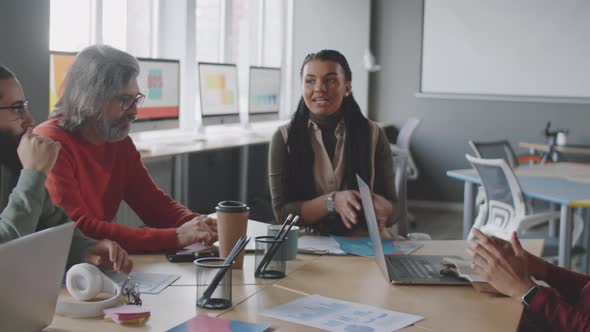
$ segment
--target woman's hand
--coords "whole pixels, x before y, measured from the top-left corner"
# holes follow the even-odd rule
[[[546,276],[547,264],[542,258],[538,257],[523,249],[523,256],[526,263],[527,269],[532,276],[539,280],[546,280]],[[504,255],[510,254],[514,255],[515,253],[511,242],[498,238],[494,236],[487,236],[490,242]],[[478,229],[474,228],[473,231],[474,235],[480,234],[486,236]]]
[[[336,212],[340,215],[342,221],[348,229],[352,229],[352,227],[358,223],[358,213],[361,209],[360,196],[360,192],[353,190],[347,190],[345,191],[341,191],[335,192],[334,197],[334,204]]]
[[[379,229],[382,230],[385,228],[387,221],[394,213],[394,209],[392,203],[384,197],[377,194],[373,193],[372,198]]]
[[[518,300],[533,286],[527,266],[527,253],[522,247],[515,233],[513,233],[511,240],[511,250],[507,250],[503,243],[497,241],[489,237],[478,230],[474,230],[475,239],[467,250],[472,259],[472,269],[483,277],[495,288],[500,292]]]

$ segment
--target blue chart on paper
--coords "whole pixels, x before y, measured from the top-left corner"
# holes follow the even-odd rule
[[[339,243],[342,250],[350,254],[369,257],[374,256],[374,251],[372,243],[369,237],[352,237],[330,236]],[[423,245],[402,241],[394,241],[391,239],[382,239],[382,244],[385,255],[401,255],[408,254],[421,247]]]

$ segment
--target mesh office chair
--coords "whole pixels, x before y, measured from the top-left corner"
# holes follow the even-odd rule
[[[503,159],[513,168],[518,166],[518,160],[510,143],[506,140],[493,141],[483,142],[477,142],[470,140],[469,143],[477,158],[494,159]]]
[[[478,142],[469,140],[469,144],[476,156],[480,158],[491,159],[504,159],[513,168],[526,163],[541,163],[541,158],[537,155],[516,155],[509,141],[505,140]]]
[[[395,190],[398,202],[397,207],[398,212],[396,221],[398,233],[400,236],[407,237],[408,231],[408,222],[407,199],[407,172],[405,172],[407,165],[407,153],[402,152],[393,156],[393,160],[395,175]]]
[[[419,175],[419,171],[415,163],[410,150],[411,138],[413,134],[416,129],[420,124],[422,120],[418,118],[409,118],[404,124],[401,129],[399,133],[397,138],[396,143],[391,145],[392,150],[395,154],[400,151],[406,151],[408,158],[407,164],[408,178],[409,180],[413,180],[417,179]]]
[[[483,232],[509,241],[513,231],[520,234],[525,233],[532,227],[544,221],[560,218],[559,212],[528,213],[520,185],[512,169],[504,159],[481,159],[466,154],[466,157],[476,170],[481,180],[485,193],[485,204],[476,217],[473,227],[478,228]],[[557,239],[549,238],[545,240],[544,256],[557,256],[558,248]],[[579,241],[583,230],[583,222],[581,218],[574,218],[573,239],[574,245]],[[582,247],[574,246],[571,254],[578,254],[583,252]],[[467,239],[474,238],[471,231]]]
[[[508,165],[512,168],[518,167],[520,164],[519,159],[515,153],[509,141],[508,140],[486,141],[482,141],[478,142],[470,140],[469,144],[475,154],[478,158],[491,159],[502,159],[506,161]],[[485,193],[480,189],[476,198],[476,206],[480,207],[483,203],[485,199],[484,197]],[[526,199],[525,203],[528,209],[532,212],[534,209],[534,204],[532,199]],[[523,160],[530,161],[535,161],[529,156],[522,156]],[[545,207],[541,208],[544,210],[553,209],[550,205],[549,208]],[[546,221],[541,221],[537,224],[542,224]]]
[[[416,180],[419,175],[419,171],[413,158],[410,149],[411,142],[411,138],[413,134],[416,129],[420,124],[422,120],[418,118],[409,118],[404,124],[401,129],[397,137],[396,144],[390,144],[390,146],[394,156],[404,153],[403,154],[407,155],[407,164],[406,169],[407,175],[407,179],[412,180]],[[407,215],[408,220],[414,224],[415,217],[408,212]]]
[[[398,151],[398,153],[393,155],[393,160],[395,176],[395,190],[397,198],[397,205],[396,209],[397,213],[397,217],[393,226],[387,231],[391,237],[395,238],[397,235],[412,240],[429,240],[431,239],[430,235],[423,233],[408,233],[408,223],[407,198],[407,183],[408,175],[407,168],[408,156],[406,152],[402,151]]]

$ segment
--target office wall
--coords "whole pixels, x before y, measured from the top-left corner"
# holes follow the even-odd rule
[[[462,183],[446,178],[445,170],[469,167],[463,155],[469,152],[467,140],[490,140],[506,138],[515,146],[520,141],[542,142],[542,131],[547,121],[551,121],[554,127],[570,129],[570,141],[590,144],[590,105],[487,101],[428,99],[420,99],[413,96],[420,88],[423,5],[423,1],[389,0],[374,0],[372,4],[371,39],[378,62],[383,68],[380,72],[370,74],[370,116],[379,121],[395,123],[399,128],[408,117],[420,117],[425,121],[417,130],[413,139],[412,151],[422,172],[418,181],[408,183],[410,199],[442,201],[462,201],[463,191]]]
[[[370,18],[371,0],[293,0],[294,5],[293,12],[292,83],[292,95],[290,112],[294,111],[301,96],[301,81],[299,73],[302,62],[307,54],[324,49],[332,49],[339,50],[347,58],[353,74],[353,93],[363,112],[367,112],[368,98],[368,72],[364,69],[363,58],[365,50],[369,46],[370,34]]]
[[[47,111],[49,107],[49,10],[49,1],[25,0],[2,0],[0,4],[0,29],[2,37],[0,48],[0,63],[7,66],[13,70],[19,78],[25,92],[33,118],[38,122],[47,119]]]

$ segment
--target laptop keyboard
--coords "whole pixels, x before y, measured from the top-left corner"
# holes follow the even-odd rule
[[[419,256],[386,256],[386,258],[393,268],[392,271],[395,276],[395,279],[438,279],[439,277],[438,273],[433,267],[428,260],[420,258]]]

